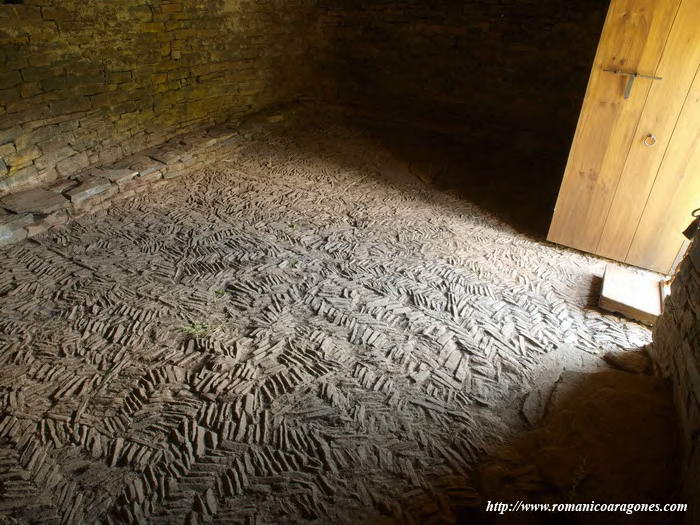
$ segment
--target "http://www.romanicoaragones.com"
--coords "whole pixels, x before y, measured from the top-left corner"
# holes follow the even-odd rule
[[[599,503],[592,501],[589,503],[527,503],[522,501],[518,501],[510,503],[506,502],[497,502],[488,501],[486,505],[486,512],[496,512],[500,514],[515,512],[617,512],[630,515],[635,513],[650,512],[686,512],[688,505],[680,503]]]

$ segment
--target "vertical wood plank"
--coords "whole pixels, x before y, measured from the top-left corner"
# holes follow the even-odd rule
[[[595,252],[603,256],[622,261],[626,259],[646,203],[672,136],[682,108],[700,62],[700,4],[695,0],[684,0],[673,25],[656,74],[664,79],[653,82],[610,208],[599,244]],[[657,143],[650,147],[644,144],[644,138],[653,133]],[[655,245],[649,245],[651,251],[659,248]]]
[[[564,177],[548,236],[548,240],[593,253],[597,248],[604,225],[650,86],[650,81],[637,81],[631,97],[625,101],[623,94],[626,78],[602,71],[607,68],[652,73],[656,71],[668,35],[681,0],[613,0],[605,24],[597,52]]]
[[[692,210],[700,206],[700,69],[699,69],[686,100],[679,119],[644,210],[625,262],[665,273],[670,271],[678,252],[682,247],[685,239],[681,233],[690,223]]]

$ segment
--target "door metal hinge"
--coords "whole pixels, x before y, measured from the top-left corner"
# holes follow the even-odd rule
[[[683,234],[687,239],[692,240],[700,229],[700,208],[694,210],[691,215],[695,218],[692,223],[684,230]]]

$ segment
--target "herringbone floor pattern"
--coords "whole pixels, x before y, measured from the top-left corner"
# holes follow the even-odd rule
[[[649,340],[648,330],[587,308],[594,259],[524,238],[477,207],[413,179],[404,165],[361,132],[338,124],[315,124],[267,133],[233,150],[229,159],[178,180],[160,192],[117,203],[107,212],[78,220],[61,229],[0,253],[0,297],[0,461],[2,465],[0,513],[8,523],[438,523],[453,521],[455,510],[478,502],[467,476],[478,454],[511,428],[506,414],[542,356],[565,342],[587,352],[618,347],[638,347]]]

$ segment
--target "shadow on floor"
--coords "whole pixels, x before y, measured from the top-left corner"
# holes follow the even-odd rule
[[[680,512],[547,512],[484,512],[488,502],[565,504],[602,503],[683,503],[678,482],[680,466],[678,453],[680,441],[669,384],[664,380],[650,375],[650,363],[644,352],[609,353],[608,360],[618,369],[599,369],[595,371],[563,371],[560,375],[544,369],[543,379],[525,401],[524,412],[531,417],[541,410],[543,418],[534,428],[494,451],[480,466],[477,483],[483,499],[481,510],[464,510],[461,523],[504,524],[538,524],[561,523],[614,525],[623,523],[650,524],[681,523],[684,514]]]
[[[477,130],[468,135],[442,132],[431,129],[393,122],[381,122],[354,114],[350,120],[361,125],[374,139],[407,163],[413,175],[426,183],[445,190],[456,190],[465,199],[487,210],[521,233],[535,240],[545,240],[563,175],[567,154],[559,144],[550,151],[543,145],[528,142],[528,135],[518,135],[510,142],[507,130],[503,130],[501,135],[494,135],[493,129],[482,134]]]

